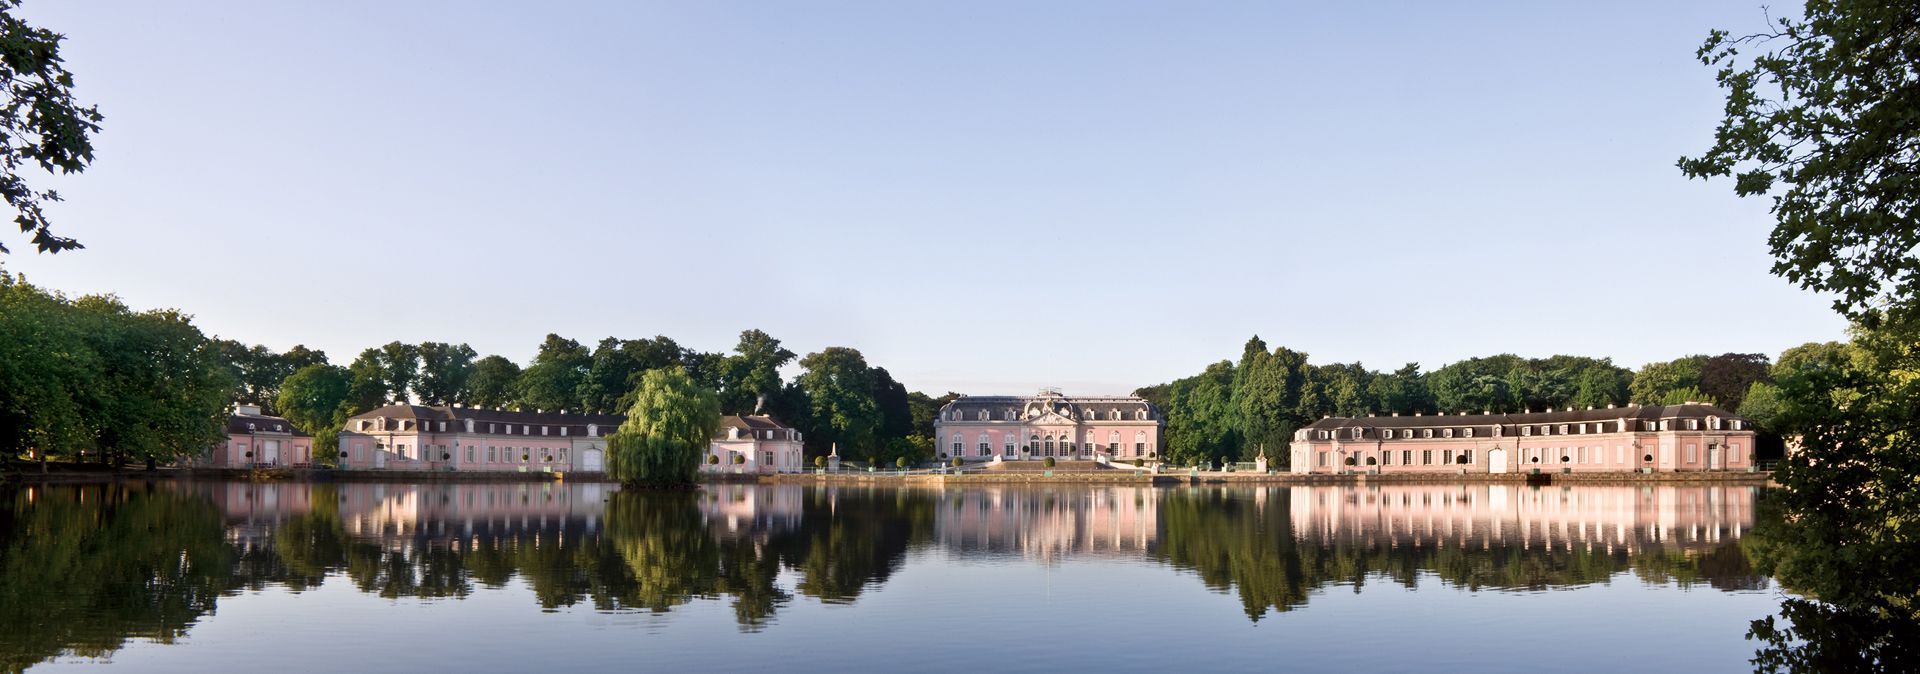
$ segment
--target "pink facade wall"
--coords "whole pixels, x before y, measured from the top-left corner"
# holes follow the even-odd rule
[[[1090,442],[1102,453],[1111,445],[1115,446],[1114,458],[1139,458],[1157,454],[1160,444],[1160,426],[1153,422],[1095,422],[1074,426],[1043,426],[1004,421],[943,421],[941,425],[937,452],[953,456],[955,443],[959,443],[962,457],[969,460],[988,460],[998,456],[1010,461],[1023,458],[1022,452],[1031,444],[1037,445],[1024,458],[1039,459],[1047,456],[1064,457],[1080,456],[1090,458],[1094,450],[1087,449]],[[1073,450],[1063,449],[1059,441],[1061,437],[1073,438]],[[1048,436],[1056,439],[1050,453],[1046,441]],[[984,454],[980,446],[983,434],[988,447]]]
[[[258,434],[230,433],[227,440],[214,448],[207,459],[205,465],[222,468],[283,467],[304,466],[312,461],[312,438],[282,434]]]
[[[729,474],[734,473],[788,473],[804,471],[802,443],[796,440],[769,440],[750,437],[733,439],[715,439],[707,452],[716,462],[703,462],[700,469],[704,472]],[[733,464],[733,456],[745,457],[745,464]]]
[[[348,469],[492,471],[505,472],[540,472],[586,470],[599,460],[598,470],[604,470],[605,438],[601,436],[513,435],[454,432],[399,432],[366,434],[350,432],[341,434],[342,467]]]
[[[1752,464],[1755,434],[1751,431],[1660,431],[1486,438],[1428,438],[1381,440],[1306,440],[1293,442],[1292,473],[1332,473],[1377,471],[1383,473],[1475,473],[1526,472],[1538,467],[1543,472],[1635,472],[1644,467],[1660,472],[1719,470],[1747,471]],[[1469,464],[1448,463],[1449,453],[1455,459],[1470,452]],[[1356,458],[1355,465],[1347,466],[1345,458]]]

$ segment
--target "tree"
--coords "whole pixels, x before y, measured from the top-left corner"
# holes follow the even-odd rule
[[[381,353],[379,349],[370,348],[361,352],[348,367],[349,390],[347,399],[354,415],[384,406],[389,399],[386,374],[381,362]]]
[[[1255,335],[1244,344],[1240,360],[1234,368],[1231,388],[1229,394],[1230,416],[1222,421],[1240,431],[1240,436],[1255,443],[1272,441],[1272,435],[1294,416],[1302,381],[1298,365],[1304,363],[1304,354],[1287,351],[1284,357],[1268,352],[1266,343]]]
[[[1437,412],[1436,402],[1418,363],[1409,363],[1394,372],[1375,376],[1370,383],[1372,394],[1378,405],[1374,411],[1385,413],[1412,414],[1416,412]]]
[[[420,352],[416,346],[394,341],[380,347],[378,361],[382,371],[382,377],[389,399],[399,403],[405,403],[411,400],[414,387],[419,378],[420,364]]]
[[[1671,361],[1648,363],[1636,372],[1630,384],[1630,396],[1632,402],[1644,405],[1658,405],[1670,398],[1673,391],[1683,389],[1698,390],[1701,369],[1707,359],[1705,355],[1693,355]]]
[[[875,366],[872,370],[874,385],[874,399],[879,421],[876,432],[887,457],[917,460],[931,457],[932,444],[930,432],[923,449],[917,442],[911,439],[915,434],[914,422],[909,394],[904,385],[894,380],[885,368]]]
[[[1764,552],[1763,564],[1786,588],[1819,600],[1788,599],[1786,612],[1863,620],[1871,630],[1902,626],[1909,635],[1920,620],[1920,575],[1905,572],[1920,564],[1920,525],[1911,514],[1920,511],[1920,490],[1911,489],[1920,461],[1912,438],[1920,423],[1920,338],[1885,328],[1856,328],[1849,355],[1819,345],[1780,360],[1796,369],[1778,381],[1783,406],[1776,423],[1801,437],[1800,450],[1789,454],[1775,477],[1783,487],[1775,497],[1784,514],[1769,536],[1777,544]],[[1758,621],[1753,635],[1769,645],[1762,659],[1819,651],[1831,642],[1776,640],[1771,621]],[[1847,640],[1872,640],[1876,632],[1848,630]],[[1871,651],[1852,650],[1846,657],[1876,658]]]
[[[1723,408],[1731,411],[1738,409],[1747,391],[1754,383],[1766,381],[1770,378],[1770,363],[1766,354],[1741,354],[1727,353],[1707,359],[1701,366],[1699,385],[1701,391]]]
[[[1738,415],[1753,421],[1761,430],[1776,434],[1785,435],[1785,430],[1778,423],[1784,407],[1784,402],[1778,386],[1765,382],[1754,382],[1742,397],[1742,401],[1736,411]]]
[[[820,440],[838,443],[850,453],[861,456],[873,456],[883,450],[879,445],[882,419],[875,393],[876,377],[858,350],[844,347],[830,347],[808,355],[799,362],[805,370],[795,381],[810,405],[810,416],[816,427],[808,434],[821,436]]]
[[[948,403],[961,397],[958,393],[951,391],[937,398],[916,391],[908,393],[908,400],[912,422],[912,434],[927,437],[930,442],[934,434],[934,426],[939,410]]]
[[[1346,417],[1359,417],[1376,412],[1382,407],[1372,384],[1377,375],[1357,362],[1349,364],[1334,364],[1315,369],[1315,376],[1325,381],[1325,387],[1331,407],[1329,414]]]
[[[418,345],[417,350],[421,367],[415,391],[423,405],[449,405],[467,400],[469,383],[473,373],[477,352],[466,344],[451,344],[435,342],[425,342]]]
[[[1211,365],[1199,375],[1169,383],[1165,456],[1177,465],[1195,463],[1207,457],[1228,454],[1238,455],[1242,443],[1232,399],[1232,385],[1235,378],[1234,365],[1226,360]]]
[[[102,116],[94,106],[81,106],[72,98],[73,75],[63,67],[59,49],[63,36],[48,29],[31,26],[13,15],[19,0],[0,0],[0,83],[4,83],[4,101],[0,101],[0,194],[16,212],[15,222],[23,233],[32,233],[31,242],[41,253],[54,253],[82,247],[76,240],[54,234],[43,210],[46,204],[63,200],[53,189],[41,189],[29,184],[19,168],[32,164],[51,174],[82,173],[93,160],[92,135],[98,133]],[[10,250],[0,243],[0,254]]]
[[[609,336],[597,344],[579,389],[582,409],[590,413],[614,413],[632,404],[631,396],[642,373],[648,370],[683,365],[686,350],[665,335],[646,340],[619,340]]]
[[[91,433],[86,408],[97,396],[95,377],[102,371],[98,356],[85,343],[82,324],[74,319],[72,306],[64,296],[34,286],[0,268],[0,461],[31,452],[43,462],[50,453],[67,457],[85,446]]]
[[[520,405],[540,410],[557,411],[572,407],[577,409],[580,404],[579,389],[593,360],[588,349],[574,340],[562,338],[556,334],[548,334],[533,361],[521,374],[514,388]]]
[[[1598,408],[1613,405],[1626,405],[1629,401],[1632,372],[1623,368],[1612,366],[1610,361],[1602,360],[1600,365],[1583,369],[1575,377],[1575,391],[1571,403],[1574,408],[1594,407]]]
[[[521,374],[520,366],[501,356],[491,355],[477,360],[468,381],[468,396],[466,402],[472,406],[498,409],[518,406],[514,388]]]
[[[1523,361],[1513,354],[1500,354],[1491,357],[1473,358],[1446,365],[1428,375],[1427,381],[1439,409],[1465,413],[1487,411],[1504,413],[1521,411],[1523,407],[1513,394],[1513,386],[1507,379]]]
[[[643,376],[632,407],[628,411],[628,418],[608,440],[608,471],[610,476],[626,485],[653,487],[674,487],[691,485],[695,482],[700,458],[708,450],[713,435],[719,426],[719,404],[715,393],[696,384],[682,367],[647,371]]]
[[[724,366],[726,371],[723,407],[740,412],[751,410],[755,400],[763,396],[770,397],[779,393],[783,384],[779,370],[797,357],[795,353],[781,346],[780,341],[757,329],[741,332],[732,355],[728,356]]]
[[[96,354],[102,370],[96,376],[95,395],[86,408],[95,448],[111,461],[144,460],[152,463],[199,455],[223,440],[230,397],[235,385],[215,346],[182,314],[174,310],[130,311],[116,296],[86,296],[73,304],[85,335],[85,346]]]
[[[1920,28],[1920,5],[1846,0],[1810,0],[1801,19],[1782,17],[1763,32],[1737,37],[1725,30],[1713,30],[1696,54],[1703,64],[1717,69],[1716,79],[1728,98],[1711,148],[1697,157],[1679,159],[1678,166],[1688,178],[1732,177],[1737,196],[1770,196],[1776,224],[1768,241],[1776,260],[1772,271],[1807,289],[1835,293],[1834,309],[1871,325],[1883,312],[1902,322],[1920,314],[1920,212],[1920,180],[1914,180],[1920,133],[1912,112],[1920,107],[1920,86],[1913,46]]]
[[[315,456],[320,457],[331,456],[337,449],[338,434],[352,413],[349,402],[350,376],[347,369],[327,364],[311,364],[291,374],[278,388],[277,407],[282,415],[297,428],[315,437]]]

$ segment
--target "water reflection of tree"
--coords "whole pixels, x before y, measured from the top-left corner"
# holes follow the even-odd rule
[[[229,589],[235,550],[224,541],[221,517],[204,502],[155,485],[91,485],[56,489],[32,487],[0,493],[8,504],[0,512],[0,601],[0,670],[17,671],[62,653],[95,658],[118,650],[130,637],[172,643],[203,615],[212,612],[217,597]]]
[[[803,505],[800,531],[774,541],[783,563],[801,573],[796,589],[802,594],[830,603],[850,603],[868,588],[885,582],[903,563],[909,547],[932,541],[936,501],[931,493],[904,489],[828,489],[811,492]]]
[[[1187,490],[1169,492],[1162,500],[1163,537],[1154,554],[1173,567],[1194,571],[1211,590],[1236,592],[1248,617],[1256,622],[1269,611],[1288,611],[1306,604],[1312,591],[1343,584],[1359,593],[1371,579],[1412,587],[1425,575],[1467,590],[1535,590],[1606,582],[1629,570],[1644,582],[1689,587],[1701,582],[1726,591],[1764,587],[1767,580],[1752,569],[1737,542],[1727,542],[1703,551],[1644,550],[1630,554],[1623,548],[1529,545],[1451,538],[1410,538],[1389,542],[1379,535],[1331,536],[1296,531],[1291,518],[1290,491],[1278,488],[1257,499],[1249,491]]]
[[[1897,568],[1871,556],[1874,546],[1834,545],[1834,531],[1814,531],[1812,521],[1796,517],[1776,500],[1762,500],[1757,510],[1756,527],[1741,543],[1757,570],[1773,575],[1791,595],[1783,598],[1779,617],[1769,617],[1753,621],[1747,638],[1761,644],[1752,662],[1758,672],[1907,672],[1920,671],[1920,604],[1899,589],[1912,582],[1913,568]],[[1853,577],[1840,571],[1871,566],[1882,563],[1887,577]]]

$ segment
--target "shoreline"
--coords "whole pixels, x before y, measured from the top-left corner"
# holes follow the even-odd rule
[[[699,483],[816,484],[893,484],[923,486],[956,486],[1030,483],[1162,486],[1211,485],[1311,486],[1433,484],[1601,485],[1705,484],[1749,484],[1778,487],[1770,472],[1605,473],[1539,474],[1336,474],[1174,473],[1150,474],[1127,471],[1072,472],[1017,471],[946,474],[887,472],[874,473],[702,475]],[[5,476],[5,483],[32,484],[86,484],[128,481],[189,480],[331,482],[469,482],[474,483],[557,482],[613,483],[602,473],[378,471],[354,471],[295,469],[256,471],[236,469],[162,469],[153,471],[16,473]]]

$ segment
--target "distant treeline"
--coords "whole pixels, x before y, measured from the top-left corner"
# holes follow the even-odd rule
[[[1755,420],[1765,431],[1782,432],[1775,423],[1782,405],[1775,381],[1823,354],[1846,348],[1838,343],[1812,343],[1786,351],[1776,365],[1764,354],[1694,355],[1646,365],[1635,371],[1612,364],[1611,359],[1561,355],[1535,359],[1505,354],[1462,360],[1424,374],[1415,362],[1389,372],[1371,370],[1359,363],[1310,364],[1308,354],[1283,347],[1271,348],[1257,336],[1248,341],[1238,361],[1220,360],[1197,375],[1135,391],[1161,408],[1167,419],[1165,457],[1179,465],[1222,460],[1250,460],[1264,448],[1267,457],[1284,462],[1293,431],[1326,416],[1505,413],[1634,404],[1657,405],[1695,401],[1713,404]]]
[[[606,338],[591,346],[550,333],[525,367],[497,354],[482,357],[467,344],[394,342],[364,350],[345,368],[326,362],[323,354],[297,346],[284,354],[223,339],[216,342],[238,384],[234,397],[284,417],[318,438],[322,453],[335,448],[335,436],[348,417],[395,402],[554,412],[622,414],[632,405],[642,374],[660,368],[683,368],[695,382],[717,392],[723,414],[766,413],[801,430],[810,454],[823,455],[837,442],[843,457],[881,461],[931,458],[932,424],[937,409],[954,395],[937,398],[906,390],[885,368],[873,366],[854,348],[832,347],[801,357],[761,330],[745,330],[730,353],[705,352],[685,347],[665,335],[644,339]],[[803,371],[789,382],[779,370],[796,361]]]
[[[885,368],[873,366],[854,348],[832,347],[801,357],[764,332],[746,329],[731,352],[715,353],[688,348],[664,336],[642,339],[604,338],[592,347],[550,333],[527,366],[496,355],[482,357],[467,344],[394,342],[364,350],[346,366],[334,365],[324,352],[297,345],[283,352],[227,339],[208,338],[179,310],[132,311],[112,295],[70,298],[0,269],[0,460],[166,461],[200,454],[224,439],[226,416],[233,402],[256,404],[318,438],[318,458],[335,449],[337,433],[350,416],[396,402],[604,414],[624,413],[645,371],[681,367],[697,382],[717,393],[725,414],[767,413],[803,431],[809,453],[823,456],[835,442],[844,457],[889,462],[899,457],[932,458],[932,422],[938,408],[956,394],[936,398],[907,390]],[[796,361],[803,371],[789,382],[779,370]]]

